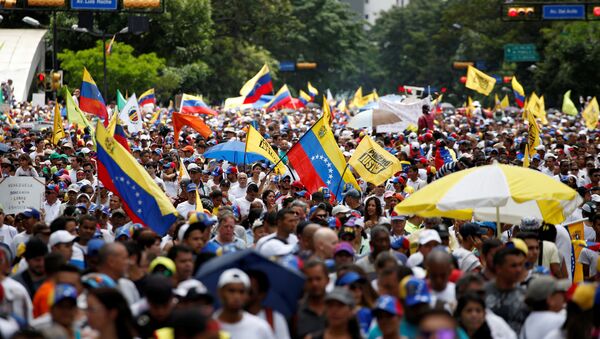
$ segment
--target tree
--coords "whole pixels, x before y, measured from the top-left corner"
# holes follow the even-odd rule
[[[108,96],[105,100],[113,100],[117,89],[126,90],[130,93],[135,92],[139,93],[160,83],[160,72],[165,66],[165,60],[157,57],[155,53],[142,54],[134,56],[134,48],[126,44],[117,42],[113,45],[111,55],[107,57]],[[80,87],[82,80],[82,71],[85,66],[91,74],[102,92],[103,84],[103,46],[102,41],[97,41],[95,48],[76,51],[66,50],[58,55],[62,68],[65,72],[64,79],[66,84],[71,87]]]

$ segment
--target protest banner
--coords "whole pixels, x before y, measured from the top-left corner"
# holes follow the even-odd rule
[[[14,214],[22,212],[27,209],[34,208],[41,211],[44,197],[45,187],[45,178],[23,177],[14,177],[3,178],[0,182],[0,203],[4,208],[4,214]]]

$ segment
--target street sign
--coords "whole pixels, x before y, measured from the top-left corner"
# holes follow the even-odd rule
[[[536,49],[535,44],[505,44],[504,47],[504,62],[536,62],[540,60],[540,57]]]
[[[570,4],[568,5],[543,5],[543,19],[548,20],[584,20],[586,17],[585,4]]]
[[[296,69],[296,65],[295,61],[279,61],[279,71],[284,72],[294,72]]]
[[[117,0],[71,0],[71,9],[76,10],[117,10]]]

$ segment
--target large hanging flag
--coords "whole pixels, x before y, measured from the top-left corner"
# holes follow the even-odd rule
[[[82,82],[79,100],[79,106],[82,111],[92,114],[97,115],[99,118],[104,120],[106,125],[108,122],[108,112],[103,98],[96,84],[88,71],[84,67],[83,74],[83,80]]]
[[[202,135],[204,138],[208,138],[212,133],[210,129],[200,117],[196,115],[190,115],[174,112],[172,116],[172,120],[173,124],[175,145],[178,146],[178,142],[179,136],[181,130],[184,126],[188,126],[192,128]]]
[[[490,94],[494,87],[496,82],[495,78],[488,75],[472,66],[468,66],[467,74],[467,78],[465,86],[470,89],[474,90],[486,96]]]
[[[536,121],[533,113],[525,109],[526,113],[526,119],[528,122],[528,138],[527,143],[525,147],[525,152],[523,160],[523,167],[529,167],[530,157],[534,155],[535,151],[535,147],[537,147],[540,143],[540,129]]]
[[[53,128],[52,143],[56,146],[60,140],[66,136],[63,126],[62,119],[60,112],[60,109],[58,103],[56,103],[54,110]]]
[[[287,85],[283,85],[279,91],[276,94],[271,101],[264,105],[264,108],[268,110],[273,110],[281,107],[292,101],[292,97],[288,88]]]
[[[150,228],[160,235],[164,235],[176,220],[177,212],[169,199],[148,173],[127,150],[114,139],[102,125],[98,124],[96,130],[98,178],[106,188],[121,198],[122,205],[133,223],[140,223]]]
[[[212,109],[203,101],[202,97],[198,96],[194,96],[187,94],[183,94],[181,103],[180,108],[181,113],[189,114],[193,113],[200,114],[204,114],[216,116],[219,114]]]
[[[240,90],[240,95],[244,96],[243,104],[253,103],[259,100],[262,95],[266,95],[273,92],[273,86],[269,69],[269,67],[265,64],[257,74],[252,78],[246,82]]]
[[[302,90],[300,90],[299,93],[299,100],[305,105],[312,101],[313,99],[311,96]]]
[[[120,120],[126,125],[130,133],[137,133],[143,131],[143,122],[142,113],[140,108],[135,94],[133,94],[127,101],[126,103],[120,111],[119,116]]]
[[[251,125],[249,125],[247,134],[245,152],[261,154],[263,156],[275,165],[274,172],[279,175],[283,175],[286,171],[286,167],[282,161],[277,153],[271,146],[255,128]]]
[[[319,94],[318,90],[314,87],[312,86],[310,82],[309,81],[307,85],[308,91],[308,93],[312,99],[313,102],[314,100],[314,98]]]
[[[123,108],[127,102],[127,101],[120,91],[118,89],[117,91],[117,108],[118,108],[120,112],[121,110],[122,112]]]
[[[139,101],[138,103],[140,107],[142,107],[146,105],[152,105],[156,106],[156,99],[155,95],[154,88],[150,88],[152,89],[149,89],[140,96]]]
[[[328,187],[337,200],[341,202],[344,189],[348,184],[360,191],[360,189],[351,171],[347,170],[347,165],[344,157],[327,122],[322,117],[312,126],[290,150],[287,154],[288,162],[295,170],[299,176],[301,181],[308,191],[313,192],[317,191],[321,187]]]
[[[402,167],[398,159],[374,141],[367,135],[365,135],[349,160],[348,164],[366,181],[371,183],[377,186],[382,184],[396,173],[402,171]]]
[[[573,102],[570,97],[571,91],[572,90],[568,90],[564,95],[562,107],[562,112],[563,112],[570,115],[575,116],[578,114],[578,110]]]
[[[593,97],[592,99],[583,111],[582,116],[585,122],[586,126],[589,131],[595,130],[599,120],[600,110],[596,97]]]
[[[72,123],[78,124],[78,128],[83,128],[87,127],[93,133],[93,129],[91,124],[84,114],[74,101],[72,96],[67,87],[65,85],[63,94],[66,105],[67,116],[67,120]]]
[[[522,86],[517,80],[516,76],[513,76],[511,82],[512,87],[515,98],[515,101],[518,106],[518,107],[522,108],[524,107],[525,99],[526,97],[525,92]]]

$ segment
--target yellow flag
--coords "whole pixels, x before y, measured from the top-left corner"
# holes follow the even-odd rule
[[[402,167],[399,160],[366,135],[362,140],[350,159],[348,164],[353,167],[360,176],[365,180],[372,183],[377,186],[383,183],[390,178],[396,173],[402,170]]]
[[[110,136],[114,136],[115,129],[117,124],[118,114],[119,113],[117,108],[115,105],[115,111],[111,117],[111,118],[107,127],[107,132],[108,132]]]
[[[352,106],[358,108],[362,107],[362,102],[363,98],[362,91],[362,87],[359,87],[355,93],[351,103]]]
[[[507,95],[505,95],[500,104],[500,108],[503,109],[509,107],[509,99]]]
[[[179,176],[179,182],[184,179],[190,179],[190,176],[183,162],[183,158],[179,158],[180,162],[179,173],[178,178]]]
[[[530,157],[535,154],[535,149],[540,143],[540,130],[538,126],[533,113],[527,110],[526,109],[526,113],[528,124],[528,141],[526,146],[525,153],[523,161],[523,167],[529,167]]]
[[[60,113],[60,109],[58,103],[55,106],[54,113],[52,143],[56,145],[58,144],[58,141],[66,136],[63,126],[62,122],[62,118]]]
[[[196,190],[195,193],[196,200],[195,209],[196,212],[203,212],[204,210],[200,196],[198,192],[198,190]]]
[[[576,107],[570,97],[571,91],[572,90],[568,90],[564,95],[562,108],[562,112],[574,116],[576,116],[578,112]]]
[[[593,97],[589,104],[587,105],[582,114],[582,116],[585,122],[586,126],[588,130],[595,130],[599,120],[600,109],[596,97]]]
[[[466,87],[476,91],[487,96],[490,94],[494,87],[496,82],[496,79],[480,71],[472,66],[468,66],[467,76]]]
[[[248,129],[246,141],[246,152],[254,153],[259,154],[263,156],[275,165],[274,172],[280,175],[286,173],[286,168],[285,164],[281,161],[279,155],[275,152],[271,146],[263,137],[252,125],[248,125]]]
[[[573,282],[575,283],[583,281],[583,271],[582,264],[577,261],[583,248],[582,246],[574,245],[580,241],[585,241],[584,230],[584,226],[583,221],[578,221],[567,225],[563,226],[567,228],[572,242],[572,252],[574,255],[574,259],[569,263],[567,263],[568,267],[567,269],[571,270],[572,278]]]
[[[323,112],[323,118],[330,126],[332,123],[332,118],[331,109],[329,104],[325,96],[323,98],[323,104],[322,108]]]
[[[474,108],[473,105],[473,101],[471,97],[469,96],[467,97],[466,108],[466,113],[469,118],[470,116],[471,118],[472,114]]]

